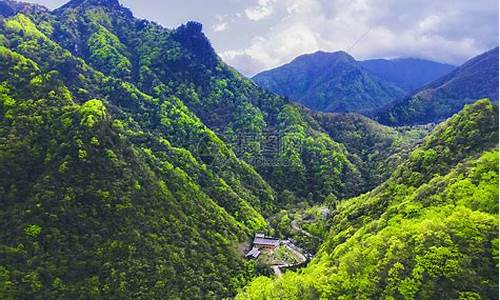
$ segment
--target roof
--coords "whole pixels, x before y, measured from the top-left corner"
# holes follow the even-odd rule
[[[280,242],[280,240],[278,239],[268,238],[256,237],[254,240],[254,245],[256,244],[261,245],[278,246],[279,246]]]
[[[258,248],[255,247],[247,253],[245,257],[247,258],[251,257],[256,258],[260,255],[261,252],[260,251]]]

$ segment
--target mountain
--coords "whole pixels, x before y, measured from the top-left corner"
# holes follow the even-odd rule
[[[449,117],[462,109],[465,104],[471,103],[478,99],[485,98],[489,98],[498,104],[498,87],[499,49],[497,47],[470,60],[447,75],[433,82],[422,88],[409,97],[391,104],[374,114],[375,118],[384,124],[393,125],[400,125],[423,124],[433,122],[439,122]]]
[[[310,112],[311,115],[330,136],[340,143],[345,146],[348,153],[349,160],[352,161],[360,172],[369,190],[373,189],[388,179],[391,174],[397,167],[422,140],[429,132],[433,126],[426,126],[404,127],[395,128],[382,125],[362,115],[355,113],[326,113]]]
[[[272,230],[265,219],[285,206],[303,202],[320,203],[328,196],[343,199],[368,191],[370,187],[358,169],[359,163],[348,154],[346,146],[334,140],[308,112],[284,98],[265,91],[222,62],[203,33],[201,23],[190,22],[174,30],[166,29],[152,22],[137,19],[116,1],[92,0],[74,0],[54,11],[20,3],[0,1],[3,5],[0,27],[0,197],[0,299],[53,298],[138,298],[216,299],[230,297],[258,272],[255,263],[244,261],[237,249],[252,233]]]
[[[0,18],[5,17],[9,17],[14,15],[18,13],[28,13],[26,14],[39,13],[48,12],[48,9],[43,6],[35,4],[30,3],[20,2],[9,0],[2,0],[0,3]]]
[[[444,64],[432,61],[422,59],[410,58],[400,58],[391,60],[383,59],[375,59],[362,61],[360,62],[361,66],[373,74],[387,81],[395,84],[406,92],[408,93],[412,92],[453,71],[456,67],[448,64]]]
[[[104,75],[70,53],[45,34],[26,15],[17,15],[1,23],[0,70],[0,164],[1,226],[0,243],[0,293],[2,299],[81,297],[88,298],[207,298],[214,294],[228,297],[252,275],[251,266],[246,266],[235,246],[256,230],[265,230],[267,225],[262,214],[269,213],[274,203],[275,193],[253,168],[238,159],[224,143],[176,98],[156,98],[142,92],[130,83]],[[218,164],[206,165],[195,150],[208,147],[224,159],[224,173],[217,170]],[[42,29],[52,31],[56,22],[50,14],[32,16],[44,21]]]
[[[468,105],[458,114],[439,126],[415,149],[386,182],[367,194],[339,203],[333,213],[330,230],[317,255],[310,264],[299,272],[288,271],[280,278],[258,277],[241,292],[236,299],[337,299],[346,297],[360,299],[498,299],[498,132],[498,109],[488,100],[480,100],[472,105]]]
[[[253,79],[257,84],[273,92],[288,97],[309,108],[317,111],[334,112],[361,112],[373,110],[405,95],[405,92],[394,84],[379,78],[364,69],[362,65],[351,56],[344,52],[327,53],[322,51],[311,54],[299,56],[290,63],[272,70],[263,72],[257,75]]]
[[[222,62],[203,33],[201,23],[190,22],[174,30],[169,30],[147,21],[134,19],[129,11],[106,2],[106,6],[100,5],[98,9],[88,9],[94,1],[72,2],[55,12],[58,21],[51,35],[55,41],[76,56],[83,58],[89,65],[106,74],[134,84],[143,92],[158,98],[175,96],[205,125],[215,132],[235,153],[241,159],[251,166],[280,194],[286,189],[300,198],[318,202],[331,193],[343,198],[366,189],[355,167],[348,161],[344,147],[327,136],[316,123],[285,99],[264,91]],[[173,138],[178,139],[177,135],[184,133],[188,141],[183,142],[182,146],[196,144],[195,137],[190,136],[188,128],[174,134]],[[356,183],[352,186],[342,184],[345,178]],[[287,143],[287,148],[280,147],[277,143]],[[226,174],[222,168],[217,168],[218,173]],[[321,166],[317,157],[325,158]],[[210,155],[209,159],[219,159],[219,156]],[[106,14],[112,10],[112,17]],[[270,203],[259,197],[263,203]],[[325,172],[327,168],[332,172]]]
[[[441,189],[469,170],[482,151],[495,146],[491,136],[499,130],[492,125],[493,107],[485,100],[467,109],[460,116],[437,128],[425,141],[421,140],[432,126],[409,128],[391,128],[356,114],[323,114],[309,110],[261,88],[225,64],[216,54],[199,23],[189,22],[175,29],[167,29],[153,22],[138,19],[116,0],[72,0],[53,12],[35,5],[0,0],[0,189],[0,299],[233,299],[251,280],[267,272],[259,261],[244,260],[242,253],[251,236],[258,232],[272,234],[282,212],[303,210],[327,202],[335,209],[332,231],[321,248],[319,260],[357,229],[372,230],[362,224],[385,212],[391,213],[407,202],[398,198],[429,186],[420,200],[435,191],[440,197],[427,199],[437,211],[448,198],[466,206],[485,212],[479,233],[473,231],[476,219],[456,229],[464,255],[476,251],[480,259],[471,262],[479,274],[465,280],[461,272],[454,282],[465,282],[463,290],[485,294],[483,290],[491,288],[488,250],[492,248],[482,237],[490,234],[490,196],[495,173],[485,167],[467,178],[476,189],[466,182],[451,191]],[[421,211],[417,203],[409,202],[404,215],[415,216]],[[434,186],[431,176],[451,174]],[[398,217],[387,223],[382,220],[376,224],[397,226]],[[407,249],[428,250],[425,246],[411,244]],[[491,155],[477,163],[488,162],[492,161]],[[470,256],[461,261],[466,265]]]

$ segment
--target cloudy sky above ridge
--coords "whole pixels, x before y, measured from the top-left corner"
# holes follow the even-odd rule
[[[146,0],[120,0],[123,5],[129,7],[137,17],[153,20],[169,28],[175,27],[189,20],[197,20],[204,24],[204,30],[219,54],[225,61],[246,75],[251,76],[258,72],[284,64],[301,54],[314,52],[318,50],[329,51],[345,50],[358,59],[408,57],[424,58],[457,65],[478,54],[498,45],[498,17],[499,5],[498,0],[349,0]],[[66,0],[28,0],[53,8],[63,5]]]

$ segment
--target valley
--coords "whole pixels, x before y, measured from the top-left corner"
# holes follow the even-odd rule
[[[399,60],[358,61],[345,52],[320,52],[299,57],[287,65],[249,79],[224,62],[212,46],[201,23],[190,21],[173,29],[134,16],[133,12],[117,0],[72,0],[53,11],[36,4],[0,0],[0,237],[0,299],[385,299],[498,299],[498,47],[458,67],[429,61]]]

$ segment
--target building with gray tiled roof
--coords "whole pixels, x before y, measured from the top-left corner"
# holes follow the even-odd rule
[[[267,237],[263,234],[256,234],[256,235],[253,242],[253,247],[262,248],[266,248],[273,249],[279,246],[280,244],[280,240],[275,238],[271,238]]]

